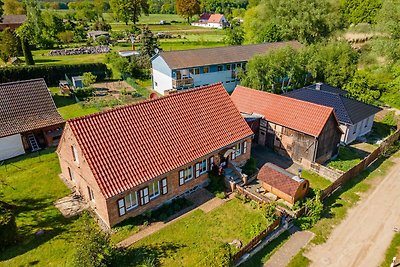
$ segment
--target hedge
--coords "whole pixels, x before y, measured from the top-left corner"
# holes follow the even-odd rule
[[[90,63],[88,64],[77,64],[55,65],[45,65],[23,66],[16,66],[12,67],[0,68],[0,83],[31,79],[40,78],[44,78],[48,86],[57,86],[60,80],[65,80],[65,75],[66,73],[69,77],[74,76],[81,75],[85,72],[91,72],[97,76],[97,80],[101,81],[110,76],[111,72],[104,63]]]
[[[8,209],[0,202],[0,251],[5,249],[6,248],[10,245],[15,243],[16,242],[17,232],[17,228],[14,215],[13,216],[12,212]]]

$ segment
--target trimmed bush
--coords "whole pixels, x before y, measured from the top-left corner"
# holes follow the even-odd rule
[[[256,161],[252,156],[246,163],[243,167],[242,169],[243,173],[244,173],[250,176],[251,175],[255,173],[256,173],[257,169]]]
[[[91,63],[87,64],[80,64],[58,65],[47,65],[25,66],[17,66],[2,68],[0,68],[0,83],[16,81],[23,79],[25,80],[30,79],[40,78],[44,78],[48,86],[54,85],[58,85],[59,80],[64,80],[66,73],[69,77],[74,76],[81,75],[86,72],[90,72],[97,76],[97,80],[101,81],[110,76],[110,71],[105,64],[101,63]]]
[[[16,242],[17,230],[17,228],[14,216],[10,210],[6,208],[0,202],[0,251],[3,250],[10,245]]]

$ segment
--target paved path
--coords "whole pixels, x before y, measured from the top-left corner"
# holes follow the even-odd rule
[[[141,230],[137,233],[132,235],[126,239],[122,241],[117,244],[118,247],[128,247],[140,240],[154,233],[175,222],[181,219],[195,211],[195,210],[200,209],[207,213],[211,211],[225,203],[234,197],[234,194],[230,194],[228,198],[224,200],[214,197],[210,192],[205,189],[200,189],[187,197],[187,198],[194,203],[194,206],[188,208],[183,210],[177,214],[170,218],[165,222],[158,222],[152,223],[145,228]]]
[[[285,267],[298,252],[309,243],[309,242],[314,236],[313,232],[305,231],[298,231],[291,235],[290,239],[280,248],[275,252],[272,256],[264,265],[264,267]]]
[[[355,207],[349,210],[348,215],[345,220],[333,230],[331,235],[326,243],[312,248],[306,255],[312,262],[311,266],[348,267],[354,266],[373,267],[379,266],[383,260],[387,248],[388,248],[395,233],[394,227],[400,227],[400,159],[395,159],[396,165],[392,167],[382,181],[377,185],[375,189],[368,191],[369,195],[364,199]]]

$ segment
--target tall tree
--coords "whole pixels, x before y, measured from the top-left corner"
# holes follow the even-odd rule
[[[20,51],[20,42],[16,35],[13,31],[8,28],[7,28],[0,33],[0,57],[4,62],[8,61],[11,57],[13,57],[17,56],[19,51]]]
[[[19,27],[16,32],[21,41],[21,44],[22,50],[25,60],[26,65],[33,65],[35,64],[31,50],[30,45],[30,41],[32,30],[29,25],[31,24],[25,23]]]
[[[148,26],[144,26],[142,30],[141,37],[142,46],[141,47],[141,53],[146,55],[149,57],[151,57],[156,54],[156,50],[159,49],[159,45],[157,39],[149,28]]]
[[[225,35],[224,40],[226,44],[231,45],[241,45],[244,41],[244,32],[239,22],[240,21],[234,20],[231,24],[231,26],[225,29]]]
[[[110,0],[110,3],[111,9],[116,17],[127,25],[129,21],[132,21],[135,25],[139,20],[140,16],[143,14],[148,15],[149,13],[149,5],[147,1],[148,0]]]
[[[400,0],[385,0],[383,3],[382,7],[377,17],[377,23],[381,31],[382,31],[386,32],[390,34],[392,38],[396,39],[400,39]]]
[[[244,27],[247,42],[254,43],[273,41],[288,40],[296,39],[304,43],[311,43],[316,42],[323,38],[328,36],[337,27],[339,20],[337,14],[332,12],[332,8],[328,0],[262,0],[259,4],[248,9],[245,14]]]
[[[187,19],[188,24],[190,23],[190,19],[195,15],[200,14],[201,10],[200,9],[200,1],[198,0],[176,0],[176,10],[177,14]]]
[[[376,19],[376,16],[380,9],[382,5],[382,0],[340,0],[340,10],[348,24],[356,24],[365,22],[366,23],[375,23]]]

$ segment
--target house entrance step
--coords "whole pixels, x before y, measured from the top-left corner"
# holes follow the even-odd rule
[[[224,174],[225,176],[228,180],[229,181],[233,180],[236,184],[240,184],[242,181],[241,177],[233,170],[229,168],[225,168],[225,174]]]
[[[40,150],[40,148],[35,137],[33,133],[31,133],[27,136],[29,144],[31,148],[31,152],[34,152]]]

